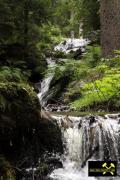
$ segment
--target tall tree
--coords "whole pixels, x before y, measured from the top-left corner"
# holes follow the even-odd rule
[[[108,57],[112,55],[113,57],[114,53],[114,50],[116,50],[120,49],[120,0],[101,0],[100,14],[101,24],[101,36],[102,52],[104,57]]]

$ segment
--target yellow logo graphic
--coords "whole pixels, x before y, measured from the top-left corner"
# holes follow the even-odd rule
[[[109,172],[110,173],[112,174],[110,175],[114,175],[115,169],[115,165],[112,163],[111,162],[109,168],[107,163],[104,163],[102,166],[104,169],[103,175]]]

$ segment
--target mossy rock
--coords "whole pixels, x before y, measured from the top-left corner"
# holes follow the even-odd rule
[[[2,155],[3,153],[5,157],[9,159],[13,162],[17,162],[20,158],[24,158],[26,155],[28,156],[32,156],[30,155],[32,147],[34,147],[34,143],[33,130],[37,127],[40,122],[41,118],[40,117],[40,106],[38,98],[36,93],[35,93],[33,88],[29,85],[28,84],[20,83],[6,82],[8,83],[0,83],[0,145],[1,143],[0,152]],[[27,153],[29,148],[29,155]]]
[[[40,109],[39,101],[36,94],[31,86],[24,84],[25,83],[20,84],[15,83],[11,83],[7,82],[9,83],[0,83],[0,113],[1,111],[0,120],[0,127],[4,127],[8,126],[12,128],[12,127],[16,126],[16,124],[20,126],[29,126],[38,122],[40,117],[39,113]]]
[[[4,154],[5,158],[10,160],[15,167],[19,167],[19,164],[21,164],[20,168],[26,168],[30,167],[33,163],[37,165],[39,157],[44,155],[45,151],[50,152],[62,152],[62,143],[61,132],[57,124],[52,122],[49,118],[48,120],[41,118],[40,107],[39,101],[37,95],[34,90],[30,85],[22,83],[12,83],[6,82],[8,83],[0,83],[0,154]],[[43,175],[46,171],[46,166],[44,169],[43,166],[40,170]],[[22,177],[22,175],[15,171],[17,177],[18,176]]]

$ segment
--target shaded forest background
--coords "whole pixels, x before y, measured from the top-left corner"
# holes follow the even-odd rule
[[[22,80],[22,75],[27,78],[31,82],[39,81],[43,76],[45,70],[46,64],[45,58],[51,54],[55,45],[60,42],[61,38],[66,37],[70,37],[71,31],[75,31],[75,37],[79,37],[80,24],[83,24],[83,32],[84,36],[90,37],[100,28],[99,15],[98,8],[99,10],[99,3],[95,0],[91,0],[88,2],[84,0],[72,0],[68,1],[54,0],[45,0],[47,1],[39,0],[24,0],[20,1],[14,0],[11,1],[7,0],[3,1],[1,0],[0,3],[0,62],[1,66],[7,66],[10,75],[13,68],[17,73],[20,79]],[[3,72],[3,68],[1,71]]]

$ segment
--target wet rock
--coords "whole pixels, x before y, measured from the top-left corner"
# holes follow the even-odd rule
[[[120,117],[120,114],[108,114],[104,116],[107,118],[116,119]]]
[[[47,122],[51,121],[52,123],[53,121],[53,119],[50,113],[51,112],[46,111],[43,109],[41,109],[41,118],[45,120]]]
[[[58,104],[60,103],[56,104],[58,103],[54,104],[48,104],[45,108],[45,110],[53,112],[55,111],[58,112],[65,112],[70,111],[70,107],[68,105]]]
[[[48,161],[47,162],[47,163],[49,167],[49,172],[53,171],[54,169],[63,168],[63,164],[62,163],[59,159],[52,158]]]
[[[78,126],[78,128],[79,130],[82,126],[81,121]]]
[[[82,49],[78,49],[77,51],[72,54],[74,55],[72,55],[74,59],[80,59],[82,55],[83,51]]]
[[[67,115],[61,119],[61,127],[65,129],[69,128],[73,128],[73,123],[71,119],[70,119],[68,115]]]
[[[90,116],[89,119],[90,120],[89,124],[91,125],[96,122],[95,116]]]
[[[66,41],[60,43],[60,44],[55,47],[55,51],[65,52],[66,53],[70,53],[72,50],[74,52],[78,50],[79,49],[81,49],[90,43],[90,41],[86,39],[66,39]]]

